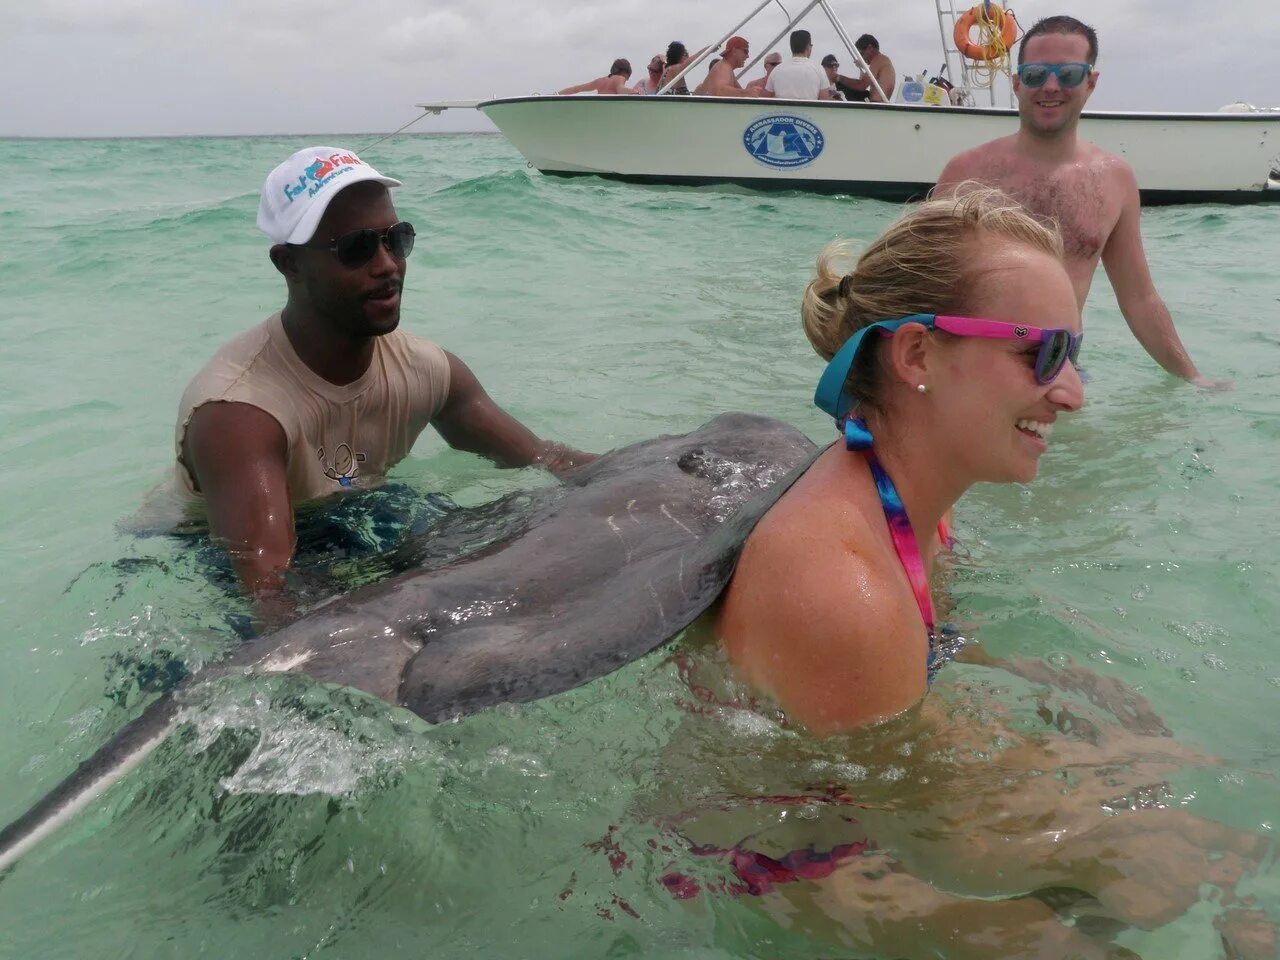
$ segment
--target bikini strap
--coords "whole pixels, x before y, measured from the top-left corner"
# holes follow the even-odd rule
[[[850,417],[844,424],[845,443],[849,450],[863,453],[868,463],[897,554],[911,585],[923,620],[930,638],[935,633],[935,613],[921,552],[913,528],[898,491],[872,449],[872,437],[865,423],[859,418]]]

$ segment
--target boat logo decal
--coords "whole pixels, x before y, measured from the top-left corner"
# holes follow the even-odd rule
[[[799,168],[812,163],[821,153],[825,144],[824,136],[817,126],[808,120],[798,116],[785,114],[770,114],[756,119],[749,124],[743,134],[743,146],[756,161],[768,166],[778,168]]]

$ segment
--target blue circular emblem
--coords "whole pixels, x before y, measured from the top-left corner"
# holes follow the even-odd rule
[[[743,133],[743,146],[756,161],[768,166],[778,168],[798,168],[808,165],[820,155],[824,147],[825,139],[821,131],[811,122],[795,115],[770,115],[755,119]]]
[[[903,101],[911,103],[923,101],[925,89],[923,83],[916,81],[908,81],[903,85],[902,92]]]

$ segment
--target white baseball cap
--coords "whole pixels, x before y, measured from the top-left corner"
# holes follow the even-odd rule
[[[269,173],[262,189],[257,225],[275,243],[304,244],[311,240],[327,206],[340,191],[355,183],[372,180],[388,187],[400,187],[402,182],[384,176],[349,150],[330,146],[314,146],[299,150]]]

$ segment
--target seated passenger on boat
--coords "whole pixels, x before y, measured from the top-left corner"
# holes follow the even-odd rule
[[[797,29],[790,34],[791,59],[780,64],[770,72],[761,96],[789,99],[823,100],[830,99],[829,85],[825,70],[810,58],[812,53],[812,41],[810,31]]]
[[[701,55],[707,48],[703,48],[691,56],[684,42],[672,41],[667,48],[666,59],[667,66],[661,78],[661,86],[665,86],[696,57]],[[685,77],[681,77],[679,81],[666,93],[670,94],[686,95],[690,93]]]
[[[782,62],[782,55],[776,51],[772,51],[763,60],[764,76],[756,78],[748,82],[746,89],[751,96],[759,97],[764,88],[773,69]]]
[[[710,59],[708,66],[708,75],[692,92],[696,95],[708,95],[709,87],[709,83],[711,79],[711,73],[721,61],[719,57]]]
[[[733,36],[727,41],[723,57],[713,61],[706,79],[698,87],[695,92],[702,95],[717,96],[752,96],[749,92],[742,87],[736,77],[736,71],[741,70],[749,56],[749,45],[747,40],[740,36]]]
[[[929,582],[938,553],[949,546],[945,520],[959,497],[976,482],[1028,483],[1034,478],[1057,416],[1080,408],[1084,392],[1074,364],[1081,342],[1079,314],[1059,235],[998,190],[979,188],[917,207],[873,242],[846,273],[847,248],[839,242],[825,249],[801,305],[805,332],[816,351],[829,362],[814,401],[836,419],[841,434],[761,521],[749,537],[717,618],[716,630],[731,661],[748,682],[775,699],[790,718],[823,735],[898,714],[920,700],[944,649],[937,641]]]
[[[647,68],[647,77],[641,79],[632,89],[634,93],[642,95],[656,95],[661,86],[661,77],[665,68],[666,64],[662,54],[656,54],[651,60]]]
[[[632,73],[632,68],[628,60],[624,58],[618,58],[612,64],[608,75],[580,84],[568,87],[559,91],[559,95],[570,95],[587,92],[594,92],[598,94],[634,94],[639,92],[626,85]]]
[[[829,81],[833,99],[841,99],[852,102],[857,101],[866,101],[868,97],[868,91],[854,86],[855,80],[838,73],[840,65],[837,57],[833,54],[828,54],[823,57],[821,63]]]

